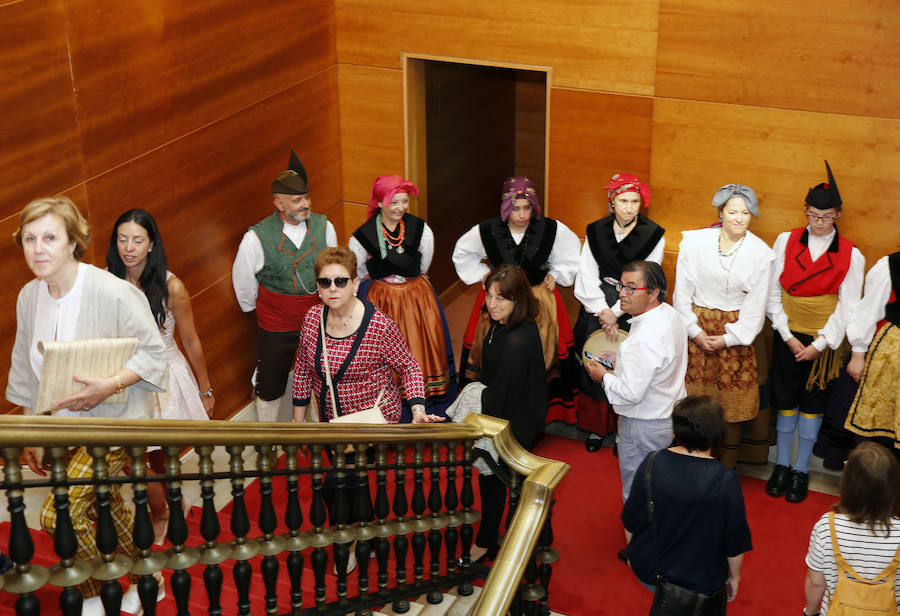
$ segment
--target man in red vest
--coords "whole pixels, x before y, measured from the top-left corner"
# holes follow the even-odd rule
[[[790,502],[799,503],[807,497],[809,461],[826,406],[828,386],[839,374],[847,349],[843,343],[846,327],[860,298],[866,261],[854,244],[839,234],[835,224],[841,213],[842,201],[829,165],[826,160],[828,181],[809,190],[804,208],[809,225],[780,234],[773,247],[777,257],[767,312],[774,331],[771,383],[773,408],[777,411],[777,461],[765,492],[774,497],[784,496]],[[790,464],[792,439],[796,429],[799,441],[797,460]]]
[[[277,421],[280,398],[284,393],[298,343],[299,331],[307,310],[320,301],[317,294],[314,263],[319,252],[327,246],[337,246],[337,236],[332,224],[324,215],[312,213],[308,175],[302,163],[292,149],[287,170],[280,173],[272,185],[274,212],[250,228],[243,237],[233,267],[232,278],[237,301],[244,312],[256,310],[258,327],[258,360],[256,374],[256,405],[258,421]]]

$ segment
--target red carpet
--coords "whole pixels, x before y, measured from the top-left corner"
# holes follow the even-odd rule
[[[616,615],[621,616],[643,615],[648,613],[652,597],[616,557],[616,551],[626,545],[619,515],[621,508],[621,488],[617,463],[609,447],[592,454],[587,452],[581,443],[559,437],[545,436],[534,451],[539,455],[568,462],[572,468],[557,490],[553,521],[554,545],[560,552],[560,560],[554,564],[550,588],[550,607],[568,616]],[[816,520],[836,501],[836,497],[812,492],[804,503],[794,504],[765,495],[763,480],[741,477],[754,549],[745,556],[738,596],[728,607],[728,613],[733,616],[767,614],[775,616],[798,614],[803,606],[803,586],[806,570],[804,560],[812,527]]]
[[[651,596],[635,579],[628,568],[616,559],[616,551],[625,545],[620,521],[621,491],[617,462],[608,447],[593,454],[587,453],[581,442],[546,435],[534,450],[538,455],[567,462],[573,467],[557,491],[553,522],[554,546],[560,553],[560,560],[554,564],[550,588],[550,608],[567,616],[642,615],[649,611]],[[754,547],[745,557],[738,597],[729,607],[729,615],[771,614],[791,616],[799,612],[803,599],[804,561],[810,530],[817,519],[837,499],[813,492],[804,503],[793,505],[782,499],[773,499],[764,493],[764,481],[741,478]],[[206,614],[202,577],[203,565],[190,569],[193,579],[191,613]],[[32,532],[36,545],[35,563],[46,566],[53,564],[52,539],[44,533]],[[46,587],[38,591],[44,614],[57,614],[58,588]],[[225,566],[225,587],[221,601],[227,613],[234,613],[236,596],[231,587],[230,563]],[[255,606],[262,607],[262,581],[258,578],[258,557],[251,560],[254,570],[251,599]],[[258,483],[247,489],[247,504],[251,519],[256,520],[259,504]],[[279,607],[288,606],[289,594],[283,557],[279,586]],[[13,614],[16,595],[0,591],[0,614]],[[193,545],[199,543],[199,508],[194,508],[195,514],[188,519]],[[283,512],[284,478],[275,478],[276,511]],[[230,506],[221,512],[222,542],[232,539],[227,527]],[[303,579],[305,602],[312,599],[312,573],[307,570]],[[161,614],[175,613],[174,602],[170,594],[159,606]],[[0,549],[6,549],[9,531],[8,523],[0,526]],[[308,528],[308,504],[304,502],[304,529]],[[258,528],[252,523],[250,537],[259,536]],[[329,581],[329,598],[333,597],[334,583]],[[407,488],[411,489],[412,473],[407,474]]]

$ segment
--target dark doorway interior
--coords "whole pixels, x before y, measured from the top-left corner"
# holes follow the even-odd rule
[[[455,241],[474,224],[498,215],[503,180],[512,175],[526,175],[535,183],[542,203],[544,199],[546,108],[546,72],[425,60],[422,74],[424,78],[427,208],[426,217],[436,236],[435,256],[430,272],[432,281],[439,294],[458,281],[450,259]]]

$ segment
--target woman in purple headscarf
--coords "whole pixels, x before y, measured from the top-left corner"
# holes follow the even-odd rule
[[[536,320],[542,339],[545,363],[550,381],[550,404],[547,420],[561,419],[574,424],[574,391],[577,374],[571,350],[574,343],[570,321],[556,286],[572,286],[579,267],[580,240],[564,223],[543,216],[536,189],[527,177],[510,177],[504,183],[499,217],[475,225],[456,242],[452,257],[457,274],[465,284],[480,283],[491,270],[505,264],[517,265],[523,269],[541,309]],[[489,319],[483,309],[485,293],[482,289],[477,299],[464,337],[461,364],[461,383],[478,380],[481,360],[481,343],[490,325]]]
[[[408,212],[410,197],[419,194],[418,186],[398,175],[378,176],[373,185],[368,210],[368,220],[352,234],[348,246],[357,258],[357,275],[363,281],[359,290],[360,299],[367,299],[397,323],[422,371],[425,388],[427,412],[444,416],[444,410],[455,398],[456,391],[454,359],[446,320],[434,290],[426,274],[432,260],[434,249],[434,234],[424,220]],[[405,404],[401,421],[408,421],[412,418]]]

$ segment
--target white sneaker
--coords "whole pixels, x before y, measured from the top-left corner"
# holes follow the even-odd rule
[[[95,596],[84,600],[83,601],[81,616],[105,616],[105,613],[100,596]]]

